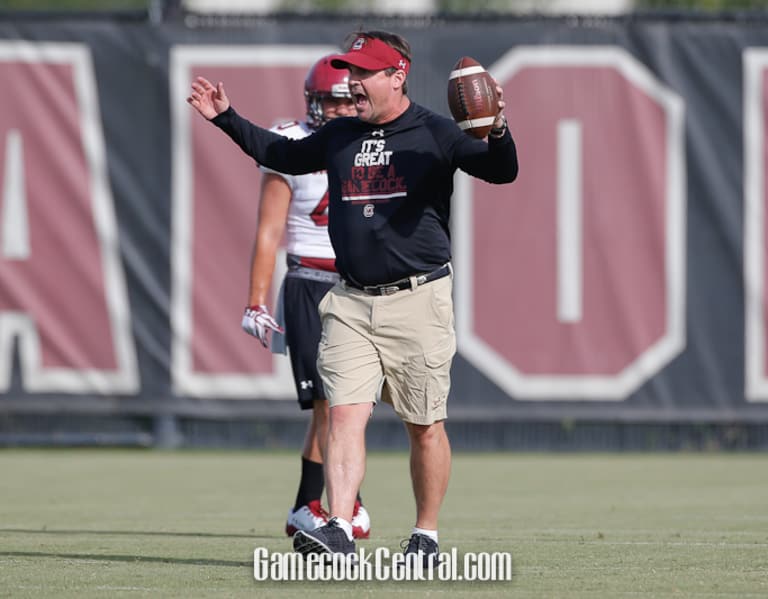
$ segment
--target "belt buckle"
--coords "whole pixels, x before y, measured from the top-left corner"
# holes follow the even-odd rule
[[[396,293],[402,289],[397,286],[385,286],[377,288],[378,292],[382,295],[392,295]]]

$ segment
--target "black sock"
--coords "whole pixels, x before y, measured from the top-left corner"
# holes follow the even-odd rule
[[[362,506],[363,504],[362,499],[359,491],[358,491],[356,499]]]
[[[294,510],[304,505],[307,505],[310,501],[321,499],[324,488],[324,483],[323,464],[311,461],[302,456],[301,476],[300,483],[295,503]]]

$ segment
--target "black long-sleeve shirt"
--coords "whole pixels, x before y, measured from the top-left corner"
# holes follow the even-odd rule
[[[366,123],[355,117],[336,118],[307,138],[291,140],[250,123],[231,108],[211,121],[223,130],[249,155],[259,163],[281,172],[298,174],[327,169],[329,184],[329,234],[336,256],[336,267],[342,277],[362,285],[380,285],[436,269],[451,259],[449,223],[453,176],[457,168],[491,183],[509,183],[517,177],[518,167],[515,145],[508,131],[499,139],[490,138],[487,142],[473,138],[461,131],[454,122],[412,102],[408,109],[396,119],[383,125]]]

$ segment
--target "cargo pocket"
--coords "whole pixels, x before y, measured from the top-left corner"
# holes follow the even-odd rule
[[[389,400],[395,411],[403,421],[418,424],[422,423],[427,412],[426,391],[427,368],[423,354],[415,354],[402,359],[397,368],[389,372],[385,373],[387,392],[385,400]]]
[[[425,355],[426,372],[425,395],[429,414],[436,419],[445,419],[445,414],[447,399],[450,389],[450,372],[452,360],[456,349],[455,338],[452,334],[448,342]]]

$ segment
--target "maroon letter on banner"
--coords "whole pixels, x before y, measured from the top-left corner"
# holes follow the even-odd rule
[[[334,49],[320,46],[178,46],[172,52],[172,91],[174,122],[173,344],[173,385],[178,393],[201,397],[260,398],[292,398],[296,395],[287,357],[273,356],[239,326],[247,298],[251,255],[256,229],[260,191],[260,172],[256,163],[242,152],[226,135],[202,118],[185,101],[192,78],[201,75],[213,82],[223,81],[229,97],[238,112],[256,124],[269,127],[280,122],[303,119],[306,112],[302,86],[308,69],[320,56]],[[272,291],[275,295],[284,271],[284,257],[279,257]]]
[[[123,272],[120,262],[112,198],[107,178],[105,154],[90,52],[80,44],[36,44],[18,41],[0,43],[0,76],[6,83],[0,99],[0,164],[3,184],[0,199],[0,390],[8,388],[14,343],[17,339],[24,389],[33,392],[59,392],[136,393],[138,378]]]
[[[519,146],[520,176],[512,185],[492,186],[473,180],[459,182],[456,214],[457,302],[460,352],[512,396],[527,399],[623,399],[684,349],[684,178],[683,107],[679,98],[659,83],[645,67],[617,47],[525,47],[514,49],[489,69],[504,87],[511,129]]]

